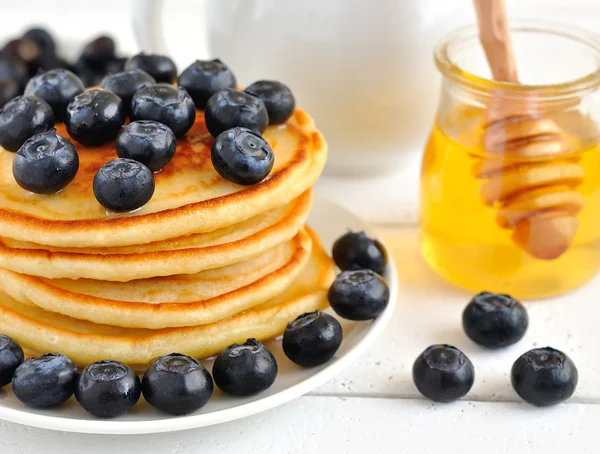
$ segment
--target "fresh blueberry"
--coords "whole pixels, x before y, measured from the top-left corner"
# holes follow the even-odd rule
[[[32,75],[36,73],[39,68],[38,61],[42,56],[42,52],[37,43],[32,40],[23,38],[20,38],[9,41],[4,47],[1,52],[2,55],[11,60],[20,62],[26,66],[29,74]]]
[[[16,83],[19,92],[17,94],[21,94],[24,89],[29,78],[26,66],[22,62],[8,59],[8,58],[0,56],[0,82],[12,81]]]
[[[238,396],[246,396],[258,393],[267,389],[274,383],[278,370],[277,362],[271,352],[265,348],[263,344],[255,339],[249,339],[243,344],[233,344],[222,351],[217,357],[213,366],[213,376],[217,386],[226,393]]]
[[[176,353],[172,353],[158,358],[145,373],[142,382],[142,392],[146,401],[159,410],[170,414],[179,415],[189,414],[200,409],[209,401],[214,389],[212,378],[206,368],[195,359],[188,356]]]
[[[376,318],[384,311],[388,304],[390,296],[389,288],[385,280],[380,276],[371,270],[349,270],[339,274],[329,290],[328,297],[331,306],[338,315],[344,318],[352,320],[368,320]]]
[[[483,292],[474,297],[464,310],[462,317],[463,327],[468,337],[481,346],[493,349],[509,346],[519,341],[526,332],[528,325],[528,315],[524,306],[508,295]]]
[[[100,84],[100,83],[106,74],[104,68],[91,64],[86,60],[80,57],[75,64],[75,72],[80,78],[85,87],[94,87]]]
[[[125,66],[128,59],[124,57],[115,57],[106,62],[105,68],[106,75],[114,74],[122,72],[125,72]]]
[[[24,354],[22,349],[19,344],[9,337],[5,335],[0,335],[0,388],[10,383],[17,368],[24,360]]]
[[[522,399],[536,406],[548,406],[560,403],[571,397],[575,390],[578,382],[578,371],[572,360],[565,353],[549,347],[530,350],[517,359],[511,369],[511,380],[513,388]]]
[[[74,393],[78,375],[77,367],[66,356],[56,353],[50,353],[42,356],[25,360],[16,370],[12,380],[12,388],[15,395],[20,401],[29,406],[39,408],[49,408],[58,406],[70,398]]]
[[[123,127],[117,138],[116,145],[117,154],[121,158],[128,158],[138,161],[147,166],[150,170],[154,172],[158,171],[171,161],[175,153],[176,147],[176,138],[170,128],[163,124],[155,121],[141,120],[130,123]]]
[[[196,116],[196,110],[193,101],[185,89],[164,83],[144,86],[134,94],[131,105],[131,120],[150,120],[157,121],[166,125],[172,130],[176,137],[182,137],[193,126]]]
[[[98,202],[107,209],[117,212],[131,211],[140,208],[150,200],[155,190],[154,178],[149,168],[139,162],[131,159],[117,158],[103,165],[96,174],[93,181],[93,192]]]
[[[79,159],[75,147],[67,140],[56,134],[56,130],[52,129],[50,131],[34,135],[25,142],[18,151],[13,162],[13,174],[16,181],[21,187],[29,191],[40,194],[52,194],[61,190],[73,180],[79,168]]]
[[[333,316],[319,311],[303,314],[288,324],[283,335],[282,347],[287,357],[296,364],[306,367],[312,367],[324,364],[332,358],[339,348],[341,344],[343,336],[342,328],[340,324]]]
[[[162,82],[170,84],[174,82],[177,76],[177,69],[172,59],[166,56],[144,53],[140,53],[130,58],[125,65],[125,70],[141,69],[152,76],[158,83]]]
[[[364,232],[348,232],[335,241],[333,246],[332,253],[336,265],[343,271],[361,269],[369,269],[381,275],[385,272],[386,267],[388,260],[386,250],[380,242],[367,236]]]
[[[291,116],[295,108],[295,99],[290,89],[285,85],[277,81],[266,80],[262,80],[254,83],[247,87],[245,91],[261,99],[265,105],[268,113],[269,125],[276,125],[285,123]]]
[[[0,146],[9,151],[16,152],[23,144],[28,139],[34,135],[51,129],[54,125],[54,115],[50,106],[44,101],[36,97],[24,96],[19,96],[8,102],[0,111]]]
[[[23,38],[30,40],[36,43],[44,55],[55,55],[56,51],[56,44],[51,34],[46,30],[42,28],[38,27],[34,27],[29,29],[24,33]]]
[[[0,109],[8,103],[12,99],[18,96],[21,92],[16,81],[12,80],[0,80]]]
[[[116,45],[113,39],[107,36],[100,36],[87,44],[82,51],[81,58],[82,58],[92,65],[96,65],[102,67],[109,61],[115,58]]]
[[[412,373],[414,383],[421,394],[430,399],[439,402],[450,402],[465,396],[473,385],[475,372],[473,365],[467,356],[457,348],[447,345],[432,345],[419,355],[414,363]]]
[[[260,98],[249,94],[245,92],[232,89],[225,89],[216,93],[209,98],[205,108],[205,116],[206,126],[211,135],[215,137],[227,130],[236,127],[243,127],[263,133],[267,126],[269,121],[266,107]]]
[[[77,401],[87,412],[95,416],[105,418],[112,418],[127,413],[138,402],[141,392],[140,380],[133,370],[121,362],[115,361],[99,361],[87,366],[80,375],[74,392]]]
[[[235,127],[218,135],[211,148],[211,158],[214,169],[224,178],[239,185],[252,185],[260,182],[271,172],[274,162],[274,154],[269,144],[258,134],[246,128]]]
[[[54,69],[39,74],[30,79],[25,89],[25,95],[38,97],[46,101],[53,109],[56,121],[63,122],[67,107],[72,100],[84,91],[84,85],[80,78],[69,70],[63,69]]]
[[[135,92],[147,85],[151,85],[156,83],[153,77],[141,70],[131,70],[107,75],[101,82],[100,85],[102,89],[110,91],[114,93],[122,99],[126,113],[129,114],[131,110],[131,102]]]
[[[89,146],[97,146],[115,139],[126,118],[123,102],[120,97],[110,91],[99,89],[93,89],[76,96],[67,107],[65,119],[65,126],[71,137],[83,144]]]
[[[178,85],[186,89],[192,98],[197,109],[204,109],[209,98],[218,91],[228,88],[235,88],[237,84],[236,79],[230,68],[216,58],[215,60],[203,61],[197,60],[184,70],[178,78]]]

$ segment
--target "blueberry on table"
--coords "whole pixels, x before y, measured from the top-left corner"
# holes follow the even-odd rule
[[[150,200],[155,190],[155,184],[153,175],[149,168],[137,161],[131,159],[117,158],[103,165],[96,174],[93,181],[93,192],[98,202],[107,209],[117,212],[126,212],[140,208]]]
[[[100,86],[102,89],[110,91],[114,93],[122,99],[126,113],[129,114],[131,109],[131,102],[134,94],[140,89],[148,85],[156,84],[156,82],[152,76],[141,70],[137,69],[128,71],[118,72],[108,75],[102,79]]]
[[[342,271],[360,269],[369,269],[381,275],[385,272],[388,260],[386,250],[380,242],[367,236],[364,232],[354,232],[350,231],[345,234],[336,240],[333,246],[332,253],[335,263]]]
[[[412,372],[414,383],[421,394],[434,401],[447,403],[465,396],[472,387],[474,380],[474,367],[468,357],[460,350],[452,346],[439,344],[428,347],[414,362]]]
[[[235,88],[237,84],[236,79],[229,67],[217,59],[204,61],[197,60],[185,69],[180,75],[178,79],[178,85],[186,89],[192,98],[197,109],[204,109],[209,98],[218,91],[228,88]]]
[[[85,60],[92,65],[104,65],[110,60],[115,58],[115,54],[116,46],[114,40],[108,36],[100,36],[88,43],[84,48],[81,54],[81,58]]]
[[[78,377],[77,367],[65,356],[57,353],[49,354],[25,360],[16,370],[12,382],[12,388],[16,397],[26,405],[37,408],[50,408],[55,407],[63,403],[73,395]]]
[[[177,74],[177,69],[172,59],[166,56],[146,53],[140,53],[130,58],[125,65],[125,70],[141,69],[152,76],[157,82],[172,83],[176,80]]]
[[[34,27],[29,29],[23,34],[23,38],[35,42],[40,49],[42,54],[47,55],[55,55],[56,51],[56,44],[51,34],[46,30],[42,28],[38,27]]]
[[[0,388],[10,383],[17,368],[24,360],[24,353],[20,345],[11,338],[5,335],[0,335]]]
[[[172,160],[176,150],[176,138],[173,132],[165,125],[155,121],[141,120],[130,123],[122,128],[117,138],[116,145],[117,154],[121,158],[126,158],[136,160],[147,166],[151,171],[155,172],[160,170]]]
[[[196,116],[196,110],[192,99],[185,89],[164,83],[158,83],[160,84],[148,85],[140,89],[134,94],[131,104],[131,120],[153,120],[164,124],[172,130],[176,137],[182,137],[193,126]]]
[[[78,378],[74,394],[77,401],[87,412],[97,417],[108,418],[117,417],[130,411],[138,401],[141,394],[141,386],[139,378],[131,368],[118,361],[98,361],[86,367]]]
[[[578,371],[572,360],[565,353],[549,347],[530,350],[517,359],[511,369],[511,380],[513,388],[522,399],[536,406],[548,406],[557,404],[566,400],[571,397],[575,390],[578,382]]]
[[[208,99],[205,109],[205,120],[207,129],[214,138],[223,132],[234,127],[242,127],[257,131],[262,134],[266,128],[269,121],[266,107],[261,99],[245,92],[233,89],[225,89],[216,93]]]
[[[211,148],[211,158],[213,166],[219,175],[231,182],[242,185],[252,185],[261,182],[272,170],[274,163],[274,154],[270,146],[262,136],[246,128],[236,127],[221,133],[215,140]]]
[[[157,359],[146,372],[142,381],[142,392],[145,400],[160,411],[176,415],[183,415],[192,413],[202,408],[209,401],[214,389],[213,381],[207,369],[195,359],[175,352]]]
[[[349,270],[339,274],[330,288],[328,294],[329,303],[335,312],[343,318],[357,321],[374,319],[384,311],[388,304],[390,296],[389,288],[385,280],[380,276],[371,270]]]
[[[54,114],[49,104],[39,98],[28,96],[19,96],[8,102],[0,111],[0,146],[9,151],[15,152],[24,144],[26,140],[36,134],[47,131],[54,127]]]
[[[52,194],[61,190],[73,180],[79,168],[79,158],[74,145],[64,138],[56,134],[56,130],[53,129],[47,132],[34,135],[25,142],[18,151],[13,162],[13,175],[18,185],[29,191],[40,194]]]
[[[302,314],[293,321],[288,324],[283,335],[282,345],[285,353],[288,358],[295,363],[301,366],[310,367],[321,365],[330,360],[340,347],[343,337],[342,328],[340,324],[333,316],[319,311]]]
[[[217,386],[225,393],[238,396],[249,396],[266,390],[274,383],[278,370],[277,362],[271,352],[265,348],[263,344],[255,339],[249,339],[243,344],[234,344],[224,349],[217,357],[213,366],[213,377]]]
[[[528,314],[523,305],[508,295],[483,292],[475,296],[466,307],[462,316],[463,327],[468,337],[481,346],[493,349],[505,347],[516,343],[523,337],[528,327]]]
[[[35,96],[44,100],[52,107],[56,121],[63,122],[67,107],[72,100],[78,95],[82,93],[85,87],[80,78],[70,71],[65,69],[53,69],[39,74],[31,78],[27,84],[25,90],[25,95],[30,96]]]
[[[276,125],[285,123],[291,116],[295,108],[295,99],[291,90],[285,85],[278,81],[266,80],[262,80],[253,83],[245,89],[246,92],[260,98],[265,105],[268,113],[269,125]]]

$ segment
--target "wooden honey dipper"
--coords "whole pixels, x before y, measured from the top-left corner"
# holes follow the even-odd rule
[[[484,157],[478,157],[473,170],[476,177],[486,180],[481,187],[480,194],[486,205],[497,207],[496,223],[503,228],[512,229],[513,242],[534,257],[547,260],[558,258],[568,249],[578,229],[577,213],[583,208],[584,196],[574,189],[583,181],[584,170],[569,153],[574,149],[561,128],[553,121],[545,116],[544,110],[529,92],[498,89],[493,95],[486,112],[483,137]],[[474,0],[478,19],[480,39],[495,80],[518,83],[516,66],[504,0]]]

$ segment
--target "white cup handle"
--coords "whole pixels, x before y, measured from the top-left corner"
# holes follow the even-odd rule
[[[164,0],[134,0],[132,9],[134,33],[138,44],[141,50],[145,52],[164,55],[168,55],[168,52],[163,34],[162,14],[165,4]]]

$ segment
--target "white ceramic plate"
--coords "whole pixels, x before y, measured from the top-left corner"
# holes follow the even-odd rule
[[[358,356],[366,350],[383,330],[390,319],[396,303],[398,286],[395,265],[391,258],[386,277],[391,289],[390,303],[382,315],[372,322],[351,322],[340,319],[344,330],[344,340],[335,357],[326,364],[316,368],[305,369],[295,365],[285,357],[279,340],[269,341],[266,346],[275,354],[279,367],[279,374],[273,386],[263,393],[249,398],[234,397],[223,394],[215,386],[215,392],[207,405],[192,415],[176,417],[157,411],[141,399],[131,413],[116,419],[104,420],[89,416],[72,398],[60,408],[51,410],[37,410],[26,407],[15,398],[9,386],[0,391],[0,419],[16,423],[48,429],[72,432],[104,434],[138,434],[176,431],[217,424],[249,416],[283,404],[307,393],[331,379],[352,363]],[[308,223],[317,231],[328,251],[335,239],[349,229],[371,231],[369,227],[355,215],[330,201],[317,198]],[[208,370],[212,370],[212,361],[203,361]]]

